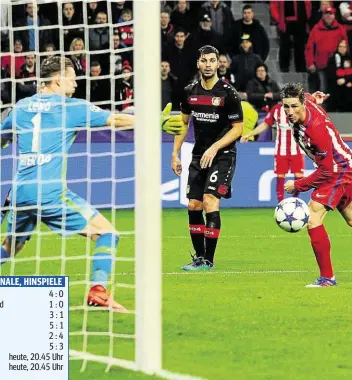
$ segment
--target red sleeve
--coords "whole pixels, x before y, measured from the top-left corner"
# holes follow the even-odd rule
[[[306,64],[307,68],[308,68],[314,64],[314,53],[315,33],[316,27],[315,25],[309,35],[308,41],[306,45],[305,52]]]
[[[305,99],[310,101],[314,103],[315,104],[317,104],[315,97],[314,97],[309,93],[305,93]]]
[[[277,107],[275,106],[273,107],[272,107],[268,114],[266,116],[264,120],[264,122],[270,126],[271,126],[275,123],[274,114],[276,108],[277,110]],[[280,106],[281,108],[281,105]]]
[[[331,137],[328,132],[325,125],[318,124],[314,128],[311,138],[311,145],[314,149],[315,161],[318,167],[311,175],[295,181],[295,187],[297,191],[307,191],[313,188],[317,188],[329,179],[333,173],[333,168],[332,143]]]
[[[279,7],[279,1],[270,1],[270,11],[272,18],[276,21],[274,22],[278,23],[280,22]]]

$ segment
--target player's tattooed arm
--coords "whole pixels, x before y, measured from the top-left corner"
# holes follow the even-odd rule
[[[200,161],[201,168],[211,167],[214,158],[219,150],[226,147],[238,139],[242,135],[244,122],[240,122],[232,123],[232,127],[221,139],[216,142],[208,149],[204,153]]]
[[[181,113],[182,119],[186,127],[184,131],[181,135],[176,135],[174,139],[174,144],[171,161],[171,166],[174,173],[178,176],[180,176],[182,172],[182,166],[181,161],[179,157],[179,153],[181,149],[183,142],[184,142],[188,132],[188,129],[190,116],[186,114]]]

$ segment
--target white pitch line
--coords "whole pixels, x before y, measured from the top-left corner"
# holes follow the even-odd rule
[[[311,273],[315,273],[317,270],[278,270],[256,271],[221,271],[213,270],[215,271],[199,272],[184,272],[186,271],[180,272],[163,272],[162,275],[167,276],[175,276],[184,275],[188,276],[199,275],[212,275],[231,274],[229,275],[236,274],[242,274],[246,275],[257,274],[288,274]],[[121,272],[119,273],[115,273],[115,277],[120,276],[133,276],[136,274],[133,272]],[[337,271],[334,273],[352,273],[352,269],[350,270],[343,270]],[[84,276],[87,274],[75,274],[75,276]]]

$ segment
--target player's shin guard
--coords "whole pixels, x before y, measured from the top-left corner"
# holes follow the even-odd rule
[[[323,225],[310,229],[308,229],[308,233],[310,237],[312,247],[315,254],[316,260],[320,269],[320,276],[330,278],[334,277],[332,266],[330,254],[331,246],[329,238],[325,229]]]
[[[299,191],[295,191],[292,195],[294,197],[299,197],[299,193],[300,195]],[[298,180],[299,179],[303,177],[299,177],[295,176],[294,179],[294,180]]]
[[[4,247],[1,246],[0,261],[0,265],[4,264],[5,262],[9,260],[10,256],[7,252]]]
[[[197,257],[204,257],[205,253],[205,243],[204,238],[205,224],[203,216],[203,210],[188,210],[189,220],[189,229],[192,242]]]
[[[95,248],[93,252],[92,277],[92,286],[99,285],[106,287],[109,275],[110,275],[112,266],[112,261],[116,251],[119,239],[118,235],[111,233],[107,233],[100,236],[96,242]]]
[[[214,257],[217,244],[218,238],[220,234],[221,222],[220,213],[219,211],[215,211],[206,214],[206,218],[205,239],[205,246],[206,248],[205,259],[212,263],[214,262]]]
[[[284,188],[285,178],[283,177],[277,177],[276,180],[276,193],[278,202],[281,202],[284,198]]]

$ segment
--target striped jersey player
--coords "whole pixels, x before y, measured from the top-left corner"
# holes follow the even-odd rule
[[[287,173],[293,173],[296,180],[303,177],[304,167],[304,154],[294,139],[287,116],[281,103],[272,107],[262,123],[253,130],[241,138],[241,142],[248,142],[250,137],[258,135],[270,127],[274,127],[277,129],[274,162],[274,171],[277,177],[276,186],[276,190],[277,198],[280,203],[284,198],[284,181]],[[293,195],[298,197],[298,191]]]
[[[337,209],[350,227],[352,224],[352,150],[345,144],[336,128],[324,109],[317,104],[310,96],[305,95],[302,85],[289,83],[283,88],[281,96],[284,109],[290,123],[296,142],[315,163],[316,170],[308,176],[294,181],[290,180],[285,183],[285,190],[291,194],[297,191],[307,191],[313,189],[309,205],[310,213],[308,232],[313,250],[320,270],[320,275],[317,280],[306,287],[314,287],[337,286],[336,280],[333,272],[330,254],[331,247],[329,238],[323,224],[324,219],[328,211]]]

